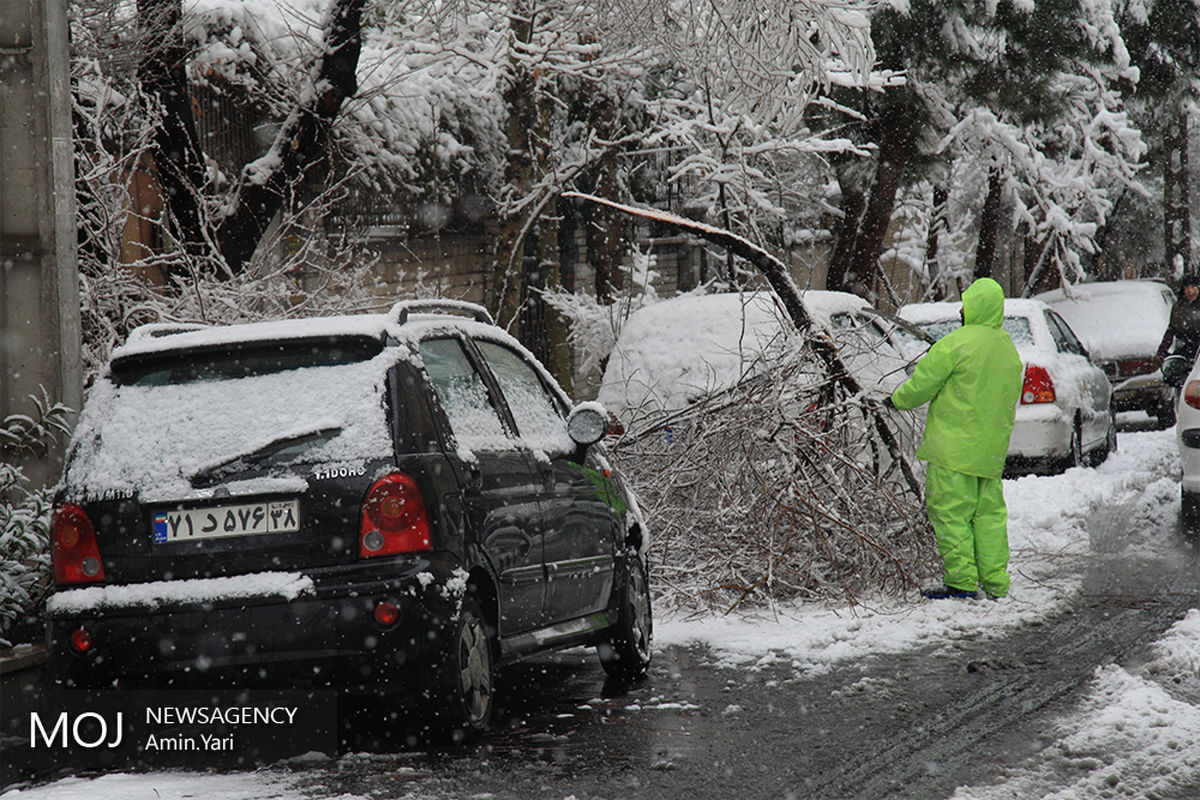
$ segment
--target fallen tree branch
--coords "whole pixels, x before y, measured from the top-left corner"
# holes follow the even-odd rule
[[[632,215],[650,219],[678,230],[690,232],[724,248],[754,265],[764,276],[798,331],[802,333],[812,332],[812,319],[805,306],[802,296],[787,267],[782,261],[757,245],[729,231],[662,211],[626,205],[592,195],[576,192],[564,192],[564,197],[584,200],[606,206]],[[835,344],[823,332],[810,337],[816,354],[824,362],[829,374],[851,395],[860,397],[894,462],[899,465],[912,491],[921,497],[922,488],[914,473],[910,460],[900,447],[894,432],[889,425],[877,402],[862,395],[862,388],[849,372],[842,360]]]

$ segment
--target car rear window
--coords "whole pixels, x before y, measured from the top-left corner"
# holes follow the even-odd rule
[[[366,361],[379,354],[383,347],[382,342],[368,338],[322,337],[324,338],[248,344],[180,352],[170,351],[131,356],[114,362],[111,371],[116,385],[157,386],[183,384],[202,381],[226,380],[266,375],[308,367],[336,366]]]
[[[316,352],[310,343],[290,342],[285,346],[174,354],[175,364],[140,355],[114,363],[111,380],[100,379],[93,387],[77,428],[66,483],[71,490],[93,494],[133,490],[144,500],[180,499],[192,496],[198,487],[193,481],[212,472],[213,466],[268,452],[298,464],[359,463],[392,455],[393,447],[386,412],[386,376],[396,357],[387,350],[363,361],[370,348],[362,346]],[[280,450],[294,441],[305,446]]]
[[[1005,316],[1002,323],[1002,328],[1008,333],[1016,346],[1032,345],[1034,341],[1030,325],[1027,317]],[[957,320],[944,320],[946,321],[927,322],[917,323],[918,326],[931,335],[938,339],[961,327],[962,323]]]

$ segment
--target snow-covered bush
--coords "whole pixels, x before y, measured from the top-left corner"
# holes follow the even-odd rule
[[[865,596],[909,590],[936,574],[938,563],[922,502],[878,438],[870,416],[879,412],[859,398],[849,397],[828,375],[809,342],[798,349],[766,353],[753,374],[729,389],[710,393],[685,409],[644,416],[613,447],[614,456],[639,495],[651,534],[652,561],[660,605],[685,610],[728,610],[738,606],[764,606],[785,600],[818,599],[855,603]],[[911,416],[890,414],[888,423],[911,442],[915,433]]]
[[[49,549],[49,520],[51,507],[48,489],[31,487],[21,463],[26,457],[42,453],[59,433],[70,433],[67,421],[68,409],[60,404],[51,404],[44,395],[31,397],[36,409],[34,416],[12,414],[0,422],[0,557],[0,647],[11,646],[6,638],[25,620],[36,615],[49,585],[50,556]]]
[[[574,367],[574,384],[577,389],[597,381],[619,337],[623,324],[635,311],[660,300],[653,282],[661,277],[653,268],[655,260],[652,254],[635,249],[630,263],[619,267],[625,275],[626,290],[617,294],[610,303],[601,302],[593,293],[586,291],[569,292],[561,288],[541,292],[545,302],[566,319],[569,325],[568,340],[576,359]]]

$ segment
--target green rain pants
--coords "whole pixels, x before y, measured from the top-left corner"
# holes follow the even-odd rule
[[[1006,596],[1011,585],[1007,565],[1010,554],[1007,535],[1007,512],[1000,479],[978,477],[927,463],[926,482],[926,505],[944,567],[944,584],[954,588],[973,591],[980,585],[988,594],[997,597]]]

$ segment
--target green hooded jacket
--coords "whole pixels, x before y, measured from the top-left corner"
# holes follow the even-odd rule
[[[938,340],[918,362],[912,376],[891,394],[895,408],[909,410],[930,402],[924,437],[916,457],[948,469],[984,478],[1001,478],[1023,380],[1022,363],[1008,333],[1001,328],[1004,304],[1003,288],[991,278],[980,278],[962,294],[964,325]]]

